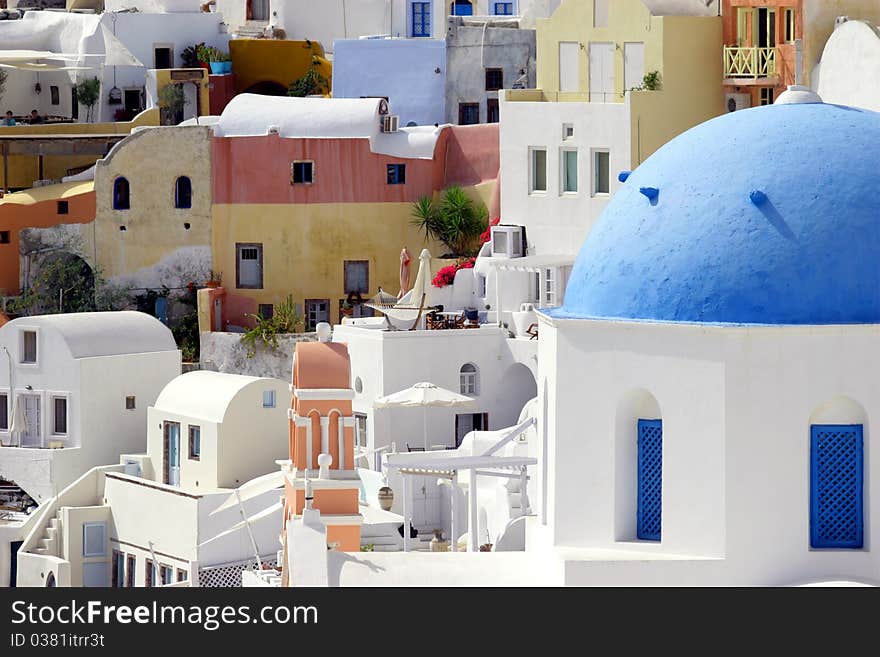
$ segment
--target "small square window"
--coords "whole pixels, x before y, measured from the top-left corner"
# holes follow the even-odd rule
[[[568,140],[574,137],[574,125],[566,122],[563,126],[563,140]]]
[[[459,125],[468,125],[479,124],[479,103],[459,103]]]
[[[313,175],[314,163],[311,161],[296,161],[291,164],[291,184],[313,184]]]
[[[57,201],[57,215],[67,215],[69,212],[69,205],[68,201]]]
[[[83,523],[83,532],[82,556],[86,557],[103,556],[106,554],[106,523]]]
[[[10,232],[8,231],[0,231],[0,244],[9,244],[10,242]]]
[[[275,390],[263,390],[262,404],[263,408],[275,408],[276,404],[276,395]]]
[[[125,401],[125,406],[126,410],[136,410],[136,396],[126,396]]]
[[[258,304],[258,314],[265,320],[271,319],[274,315],[274,304]]]
[[[403,185],[406,181],[406,166],[403,164],[389,164],[387,167],[387,185]]]
[[[497,91],[503,89],[504,86],[503,81],[503,70],[499,68],[488,68],[485,72],[485,91]]]
[[[347,294],[367,294],[369,291],[369,261],[362,260],[356,261],[344,261],[344,292]]]

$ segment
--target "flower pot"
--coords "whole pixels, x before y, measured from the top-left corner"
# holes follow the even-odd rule
[[[220,287],[220,282],[218,281],[210,280],[205,283],[207,288],[216,288]]]
[[[201,60],[198,64],[198,67],[209,71],[211,70],[211,65],[207,62],[201,62]]]
[[[385,511],[390,511],[393,505],[393,498],[394,500],[393,490],[387,486],[382,486],[378,492],[378,500],[381,508]]]
[[[223,66],[223,72],[224,74],[228,74],[232,72],[232,62],[230,61],[224,61],[226,62],[222,62]]]
[[[224,62],[210,62],[209,64],[211,73],[217,75],[222,74],[224,69]]]

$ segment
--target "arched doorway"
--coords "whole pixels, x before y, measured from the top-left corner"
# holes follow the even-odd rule
[[[26,289],[24,297],[28,305],[27,314],[71,313],[95,310],[95,274],[89,264],[77,254],[62,250],[55,250],[42,253],[36,252],[26,256]]]
[[[273,96],[286,96],[287,94],[288,88],[282,84],[276,81],[261,81],[253,85],[244,91],[246,93]]]
[[[514,426],[517,422],[524,406],[537,396],[537,382],[532,372],[525,364],[515,363],[506,370],[501,379],[501,393],[499,398],[502,402],[501,409],[492,425],[499,428]]]
[[[45,583],[46,588],[53,588],[57,586],[56,579],[53,572],[49,572],[49,573],[46,579],[46,585]]]

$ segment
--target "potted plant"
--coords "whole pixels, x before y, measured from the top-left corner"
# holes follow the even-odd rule
[[[221,56],[222,56],[221,62],[223,65],[223,70],[224,74],[228,74],[232,72],[232,67],[231,54],[227,52],[223,52]]]
[[[209,64],[211,73],[216,75],[219,74],[223,74],[225,70],[224,61],[225,53],[215,48],[211,47],[209,50]]]
[[[210,63],[211,50],[214,50],[210,46],[206,46],[203,42],[196,46],[196,51],[198,66],[206,70],[210,70]]]
[[[182,64],[184,68],[201,68],[200,49],[205,47],[204,42],[186,47],[181,53]]]

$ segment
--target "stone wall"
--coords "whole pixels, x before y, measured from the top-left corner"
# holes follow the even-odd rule
[[[291,380],[292,361],[295,344],[299,342],[311,342],[316,340],[316,333],[292,334],[278,336],[279,349],[275,350],[260,344],[252,357],[247,356],[247,346],[241,342],[242,333],[202,332],[200,336],[201,369],[253,376],[260,376],[276,378],[287,381]]]

